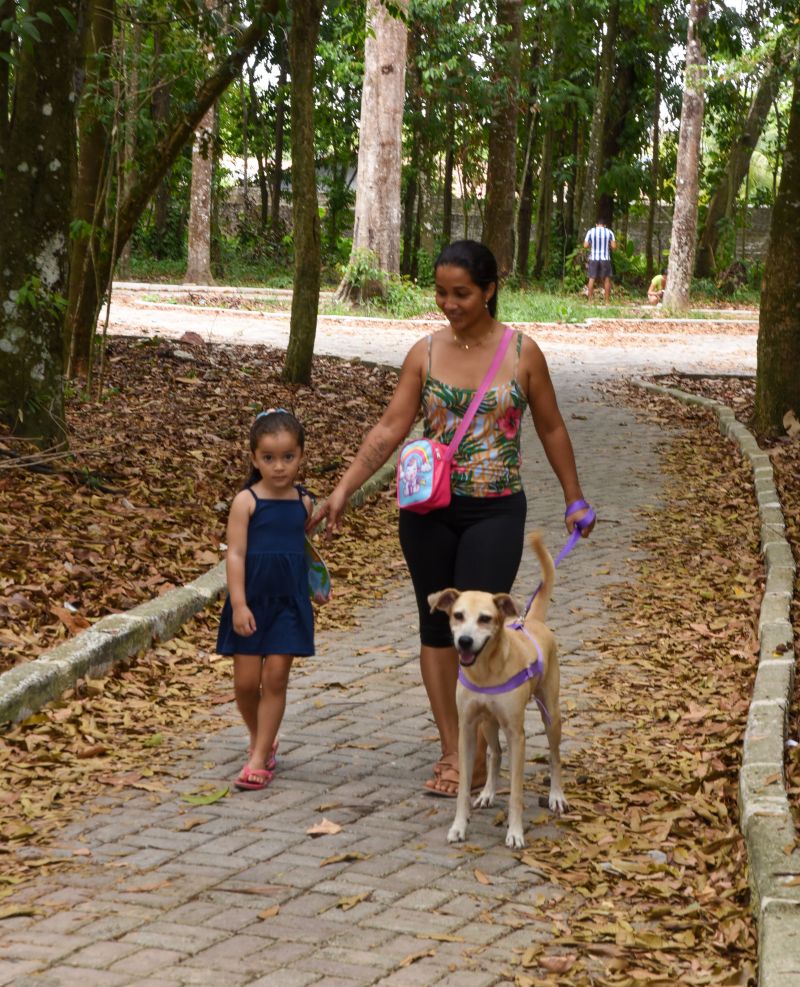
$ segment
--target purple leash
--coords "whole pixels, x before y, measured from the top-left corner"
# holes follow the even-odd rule
[[[563,548],[554,560],[554,566],[558,566],[563,559],[570,553],[581,538],[583,530],[595,520],[596,516],[594,509],[586,501],[581,499],[574,502],[567,507],[565,513],[565,519],[580,509],[588,509],[588,513],[574,524],[573,530]],[[542,586],[540,581],[528,600],[517,622],[513,626],[521,626],[535,598]]]

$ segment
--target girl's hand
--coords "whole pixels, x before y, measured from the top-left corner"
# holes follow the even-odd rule
[[[233,609],[233,627],[236,634],[243,637],[250,637],[257,629],[255,619],[249,607],[245,606]]]

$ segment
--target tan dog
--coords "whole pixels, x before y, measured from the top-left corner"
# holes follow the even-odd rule
[[[506,618],[517,616],[519,612],[510,594],[446,589],[428,596],[431,609],[447,612],[460,663],[456,697],[459,720],[459,786],[456,815],[448,834],[448,842],[464,841],[470,813],[470,789],[476,746],[476,724],[480,724],[488,745],[487,782],[473,803],[475,807],[492,806],[497,791],[500,766],[499,728],[504,732],[509,750],[510,772],[510,795],[506,846],[523,848],[523,788],[525,757],[525,708],[532,693],[539,703],[549,744],[550,762],[549,808],[555,812],[565,811],[567,803],[562,790],[560,754],[561,722],[559,706],[559,669],[555,636],[543,623],[551,597],[555,574],[554,562],[537,532],[529,539],[542,567],[542,584],[521,629],[509,629]]]

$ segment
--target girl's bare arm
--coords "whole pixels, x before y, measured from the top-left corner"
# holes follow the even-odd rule
[[[233,615],[234,630],[241,636],[248,636],[256,631],[255,619],[247,604],[245,593],[245,563],[247,548],[247,535],[253,500],[251,494],[245,490],[236,495],[231,506],[227,528],[227,546],[226,568],[227,582]]]

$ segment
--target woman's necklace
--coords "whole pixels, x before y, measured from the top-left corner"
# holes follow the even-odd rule
[[[451,330],[454,342],[460,347],[466,351],[482,346],[489,338],[494,335],[494,326],[490,330],[475,341],[467,342],[459,338],[454,329]]]

